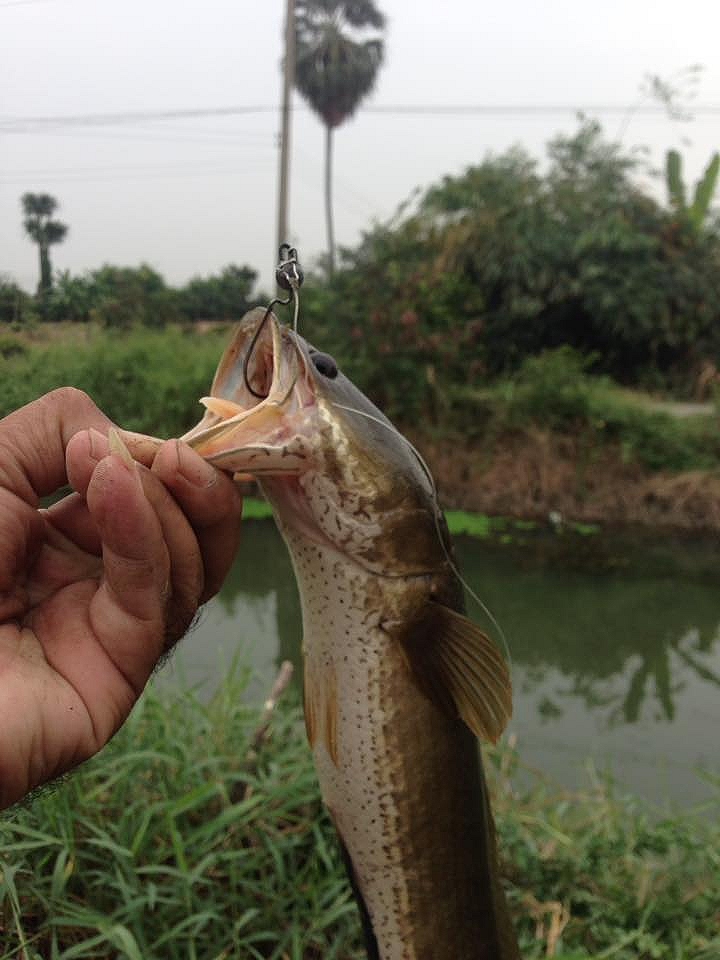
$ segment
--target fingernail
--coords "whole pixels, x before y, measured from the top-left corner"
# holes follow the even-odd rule
[[[112,426],[108,433],[108,443],[110,451],[120,457],[130,469],[135,470],[135,462],[117,430]]]
[[[217,481],[217,474],[216,469],[203,460],[199,455],[194,453],[184,443],[176,442],[176,448],[179,473],[190,483],[201,488],[209,487]]]
[[[88,428],[89,442],[89,457],[96,462],[99,462],[103,457],[107,455],[108,442],[106,437],[94,428]]]

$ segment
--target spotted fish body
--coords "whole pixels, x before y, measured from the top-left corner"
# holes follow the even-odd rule
[[[323,798],[340,838],[359,905],[370,960],[515,960],[519,957],[498,877],[494,830],[475,734],[497,738],[509,712],[509,682],[501,659],[485,636],[463,617],[461,592],[449,558],[449,544],[431,479],[421,461],[378,410],[331,364],[317,362],[314,349],[274,320],[262,323],[262,311],[248,315],[218,369],[204,420],[186,437],[203,455],[228,469],[251,473],[260,479],[292,558],[302,604],[306,726]],[[248,346],[259,329],[249,361]]]

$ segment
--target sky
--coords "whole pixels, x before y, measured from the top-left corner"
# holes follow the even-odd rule
[[[50,192],[60,202],[56,217],[69,225],[68,237],[52,251],[53,269],[82,273],[109,263],[131,266],[148,263],[175,285],[233,263],[253,266],[268,290],[276,253],[279,110],[285,0],[0,0],[0,271],[31,291],[37,283],[37,250],[23,233],[20,198],[24,192]],[[720,5],[703,0],[604,0],[507,0],[501,3],[478,0],[377,0],[387,19],[385,62],[373,94],[335,137],[335,210],[337,243],[352,246],[375,222],[388,220],[413,192],[519,143],[540,160],[551,137],[576,130],[578,110],[598,118],[610,139],[620,139],[624,146],[647,145],[651,163],[659,167],[668,148],[677,147],[683,154],[687,179],[694,183],[720,144]],[[290,240],[309,267],[326,248],[323,197],[323,127],[295,93],[291,139]],[[694,119],[683,123],[671,119],[641,92],[646,75],[656,74],[679,87]],[[159,112],[223,110],[234,112],[157,118]],[[695,87],[686,84],[684,70],[695,63],[703,67]],[[437,111],[449,107],[478,108],[466,113]],[[646,182],[662,198],[661,181]],[[396,109],[421,107],[419,114]]]

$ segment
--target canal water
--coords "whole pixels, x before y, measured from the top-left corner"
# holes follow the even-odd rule
[[[525,530],[510,526],[492,539],[454,538],[462,573],[502,626],[513,661],[514,713],[508,732],[516,738],[522,763],[567,786],[587,785],[589,776],[610,774],[621,788],[659,803],[695,804],[717,794],[720,767],[720,544],[657,537],[652,540],[563,531]],[[251,666],[254,675],[249,694],[261,702],[283,658],[299,664],[301,632],[299,603],[289,557],[272,521],[250,520],[244,524],[242,550],[221,594],[207,605],[200,618],[158,680],[161,685],[190,685],[208,696],[236,659]],[[480,608],[469,599],[469,614],[487,628],[487,619]]]

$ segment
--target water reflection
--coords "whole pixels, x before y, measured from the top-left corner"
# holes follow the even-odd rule
[[[718,770],[720,759],[715,732],[720,721],[720,597],[716,574],[720,553],[714,545],[667,544],[664,549],[627,550],[624,545],[591,538],[534,540],[514,545],[490,545],[461,537],[456,546],[463,573],[503,626],[512,650],[516,709],[512,724],[525,759],[569,784],[581,775],[579,767],[588,756],[610,766],[619,779],[638,793],[688,802],[703,797],[703,784],[692,772],[699,763]],[[289,558],[272,522],[247,522],[241,554],[222,592],[179,655],[175,673],[194,683],[217,678],[238,646],[245,647],[262,685],[269,682],[277,661],[287,658],[298,664],[301,634],[299,603]]]
[[[677,703],[687,688],[686,672],[714,686],[720,685],[717,669],[713,667],[720,633],[720,591],[704,575],[693,581],[687,573],[672,576],[647,572],[638,556],[621,571],[577,571],[545,566],[539,556],[528,570],[518,563],[517,554],[504,555],[470,544],[461,544],[460,552],[465,570],[482,587],[483,595],[510,636],[514,663],[523,667],[524,692],[530,692],[541,684],[551,670],[560,671],[564,681],[555,688],[556,699],[545,698],[544,714],[553,720],[563,715],[563,699],[576,696],[607,726],[636,723],[648,709],[670,723],[676,718]]]

